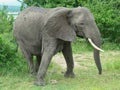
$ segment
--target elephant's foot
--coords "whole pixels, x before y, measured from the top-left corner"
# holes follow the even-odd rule
[[[35,84],[33,85],[42,86],[46,85],[45,81],[41,79],[42,80],[37,80],[33,83]]]
[[[76,75],[72,72],[65,72],[64,76],[68,78],[74,78],[75,76]]]

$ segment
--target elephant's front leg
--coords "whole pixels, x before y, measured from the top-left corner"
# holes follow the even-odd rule
[[[64,44],[62,52],[66,61],[67,67],[67,71],[66,71],[64,76],[67,77],[74,77],[75,76],[73,72],[74,65],[72,53],[71,43],[69,42],[65,42],[65,44]]]
[[[56,49],[52,49],[55,47],[49,47],[45,49],[42,56],[41,63],[39,67],[38,74],[37,75],[37,79],[34,84],[37,85],[41,85],[42,86],[46,84],[44,80],[45,75],[47,71],[49,65],[53,55],[54,55],[54,50]]]

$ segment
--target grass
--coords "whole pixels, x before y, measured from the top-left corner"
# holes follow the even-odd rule
[[[78,37],[77,41],[72,43],[73,48],[72,46],[72,48],[74,53],[82,53],[88,51],[86,52],[90,51],[93,51],[92,47],[89,43],[88,41],[87,44],[85,39],[79,39]],[[106,51],[110,50],[108,51],[113,50],[118,50],[116,51],[120,50],[120,44],[116,44],[112,42],[107,41],[103,41],[105,42],[103,43],[101,48]]]
[[[82,49],[84,48],[76,48],[78,44],[73,46],[74,55],[74,59],[76,63],[80,66],[75,66],[74,73],[75,71],[76,77],[74,78],[65,78],[63,74],[65,74],[62,72],[65,72],[65,68],[62,67],[53,61],[52,62],[49,67],[45,80],[46,80],[47,84],[46,86],[37,86],[33,85],[33,83],[35,79],[35,77],[30,75],[28,72],[28,69],[26,63],[22,59],[20,64],[24,64],[19,66],[22,68],[17,70],[18,66],[11,66],[11,69],[9,70],[5,69],[0,69],[0,90],[120,90],[120,52],[115,45],[108,43],[103,46],[104,50],[105,48],[105,53],[101,53],[101,58],[103,70],[103,74],[99,76],[95,65],[94,62],[92,54],[91,47],[88,47],[87,44],[80,45],[82,46],[80,47],[84,47],[85,50]],[[113,46],[112,48],[112,45],[116,47],[116,49],[112,50]],[[51,80],[55,80],[58,82],[56,83],[52,82]],[[56,57],[61,57],[61,54],[57,54],[59,55]],[[111,49],[109,50],[108,51],[109,46]],[[61,58],[59,59],[62,60]],[[87,47],[89,48],[86,48]]]

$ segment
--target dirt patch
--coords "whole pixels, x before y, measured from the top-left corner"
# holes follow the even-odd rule
[[[86,65],[87,65],[87,63],[90,63],[88,62],[89,60],[91,60],[93,57],[92,57],[92,53],[89,53],[89,54],[75,54],[73,55],[73,59],[74,59],[74,66],[75,68],[80,68],[80,69],[87,69],[87,66]],[[60,65],[62,68],[66,68],[66,63],[65,60],[62,54],[58,54],[53,57],[53,62],[57,63],[58,65]],[[83,65],[83,64],[86,64],[86,65]],[[85,60],[88,60],[88,61]],[[87,62],[85,63],[85,62]],[[81,64],[81,63],[83,63]]]
[[[86,52],[79,54],[73,54],[74,64],[74,68],[84,69],[88,69],[90,66],[94,66],[95,65],[93,56],[93,52],[87,52],[85,53]],[[101,62],[105,62],[103,64],[106,62],[112,60],[110,61],[114,61],[114,57],[118,57],[120,55],[120,51],[105,51],[105,52],[100,54],[101,58]],[[57,63],[59,65],[63,68],[66,68],[66,63],[64,58],[62,54],[61,53],[56,55],[53,57],[53,62]],[[112,57],[110,58],[108,60],[108,57]]]

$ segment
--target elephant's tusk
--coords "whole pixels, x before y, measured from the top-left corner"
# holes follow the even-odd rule
[[[90,38],[88,38],[88,40],[93,47],[98,50],[102,52],[103,52],[105,51],[101,49],[94,44]]]

